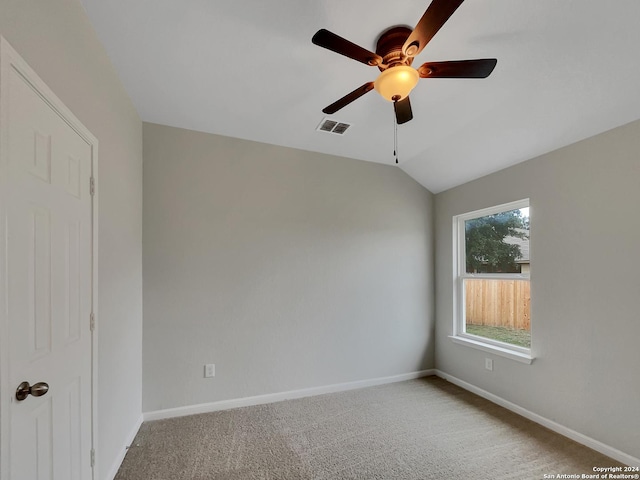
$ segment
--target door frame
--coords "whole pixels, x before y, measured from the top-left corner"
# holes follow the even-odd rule
[[[9,100],[8,81],[11,70],[17,72],[33,89],[91,148],[91,175],[95,188],[92,196],[91,217],[91,240],[92,244],[91,279],[91,310],[93,318],[93,327],[91,339],[91,449],[94,454],[92,477],[96,480],[98,470],[97,439],[98,395],[98,224],[98,141],[19,55],[4,37],[0,35],[0,393],[0,472],[0,480],[9,480],[10,448],[10,417],[14,386],[9,384],[9,352],[8,335],[9,331],[7,265],[7,206],[8,127],[9,117],[7,105]],[[85,322],[89,323],[91,319],[87,318]]]

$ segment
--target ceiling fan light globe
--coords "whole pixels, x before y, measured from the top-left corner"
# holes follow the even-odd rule
[[[420,78],[417,70],[411,67],[404,65],[391,67],[383,71],[374,82],[374,87],[379,94],[388,101],[397,101],[402,100],[408,96],[412,90],[417,84]]]

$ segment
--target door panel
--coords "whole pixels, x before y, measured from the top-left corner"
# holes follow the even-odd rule
[[[39,206],[29,206],[29,210],[26,216],[26,223],[28,230],[26,239],[28,270],[27,282],[28,290],[28,323],[30,360],[47,355],[51,352],[51,242],[51,224],[50,211],[46,208]]]
[[[63,282],[66,288],[65,297],[66,301],[65,318],[66,322],[65,335],[65,342],[70,343],[79,339],[81,330],[80,326],[81,300],[81,275],[82,271],[80,246],[81,242],[82,221],[72,221],[67,224],[65,252],[66,254],[66,263],[65,278]]]
[[[71,480],[81,480],[81,460],[80,456],[81,448],[81,427],[77,413],[80,409],[81,401],[80,397],[81,393],[80,378],[77,377],[70,380],[68,384],[60,387],[56,399],[57,405],[57,415],[54,421],[54,430],[67,432],[70,434],[58,439],[54,444],[54,458],[59,458],[60,462],[54,462],[55,470],[54,478],[63,478]]]

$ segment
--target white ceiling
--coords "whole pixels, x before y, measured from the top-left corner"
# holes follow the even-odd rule
[[[378,70],[311,44],[311,36],[323,27],[373,51],[378,34],[396,24],[415,25],[431,1],[348,0],[82,0],[91,20],[143,120],[167,125],[393,165],[393,106],[373,91],[330,117],[354,124],[343,137],[316,131],[324,107],[359,86],[376,78]],[[415,60],[414,67],[428,61],[482,58],[498,58],[497,67],[488,79],[423,79],[411,94],[414,120],[399,127],[400,168],[435,193],[640,118],[640,26],[640,0],[466,0]]]

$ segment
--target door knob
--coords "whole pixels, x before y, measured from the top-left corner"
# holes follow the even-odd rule
[[[39,397],[44,395],[48,392],[49,388],[48,384],[44,382],[40,382],[30,386],[29,382],[25,381],[17,387],[15,396],[18,401],[25,400],[28,396],[30,394],[35,397]]]

